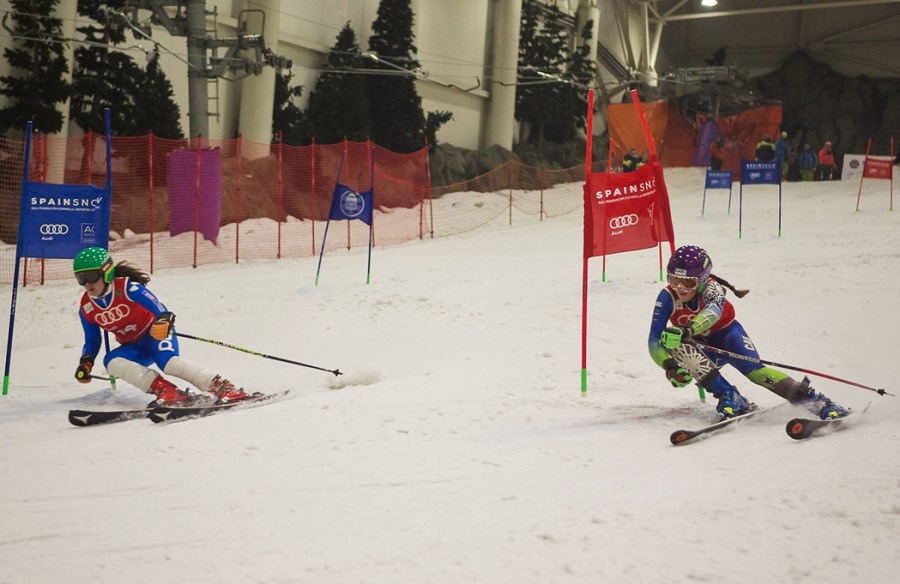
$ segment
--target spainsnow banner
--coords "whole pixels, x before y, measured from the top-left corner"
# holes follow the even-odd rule
[[[107,247],[109,238],[111,191],[110,186],[72,185],[41,183],[25,180],[23,184],[23,192],[19,231],[22,257],[70,259],[87,246]]]
[[[651,248],[663,241],[674,241],[674,232],[662,168],[658,160],[653,155],[648,163],[629,173],[590,173],[586,178],[584,199],[585,209],[584,249],[585,258]]]
[[[731,171],[719,171],[707,170],[705,185],[705,188],[710,189],[731,189],[733,179]]]
[[[892,178],[893,163],[892,159],[879,159],[872,157],[866,157],[863,172],[863,178],[869,178],[891,180]]]
[[[781,185],[781,173],[780,164],[777,160],[773,161],[754,161],[742,160],[741,169],[741,181],[742,185],[760,184],[770,184]]]

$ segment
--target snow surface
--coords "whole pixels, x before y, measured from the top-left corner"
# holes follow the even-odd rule
[[[365,285],[366,249],[327,253],[318,287],[313,285],[317,258],[249,262],[160,271],[150,286],[178,316],[178,330],[346,373],[340,377],[192,340],[182,340],[183,356],[212,365],[243,386],[265,391],[293,388],[293,400],[160,427],[144,419],[96,428],[74,428],[65,420],[68,409],[140,406],[148,397],[123,383],[114,392],[104,381],[82,386],[72,380],[82,341],[76,311],[80,291],[73,280],[19,290],[10,395],[0,398],[0,584],[128,582],[251,583],[746,583],[785,582],[817,584],[896,581],[900,565],[900,399],[813,376],[815,386],[843,405],[865,412],[845,431],[798,443],[785,436],[785,422],[801,412],[727,368],[725,372],[753,402],[775,408],[692,445],[673,447],[668,438],[675,429],[700,427],[714,418],[713,402],[700,403],[696,388],[672,389],[647,354],[646,336],[659,282],[657,249],[611,256],[602,283],[600,258],[590,260],[588,392],[580,395],[582,216],[579,211],[544,221],[518,214],[462,235],[375,249],[369,285]],[[785,184],[783,234],[777,238],[777,186],[750,186],[744,192],[743,237],[738,239],[738,184],[729,215],[726,191],[710,191],[701,217],[702,170],[667,170],[678,244],[699,244],[710,250],[717,274],[752,293],[734,305],[764,359],[808,368],[900,394],[897,293],[900,276],[900,212],[888,210],[888,182],[867,180],[860,212],[855,212],[857,182]],[[580,197],[579,183],[548,192],[549,197]]]

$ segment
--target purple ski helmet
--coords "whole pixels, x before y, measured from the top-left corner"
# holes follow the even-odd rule
[[[690,245],[679,247],[671,257],[667,266],[667,274],[671,276],[681,277],[696,278],[698,283],[705,282],[711,274],[712,266],[712,262],[705,250],[697,246]]]

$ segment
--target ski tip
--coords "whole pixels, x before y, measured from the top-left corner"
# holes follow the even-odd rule
[[[671,434],[670,440],[673,445],[678,445],[686,441],[690,438],[690,434],[685,430],[679,430]]]
[[[73,425],[81,427],[88,426],[91,417],[91,413],[86,411],[78,410],[70,410],[68,414],[68,421]]]
[[[787,423],[786,430],[788,436],[796,440],[799,440],[807,438],[812,434],[813,428],[809,421],[801,418],[794,418]]]

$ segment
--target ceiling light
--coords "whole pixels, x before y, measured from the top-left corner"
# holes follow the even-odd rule
[[[717,0],[702,0],[701,3],[702,6],[711,7],[713,7],[717,5]]]

